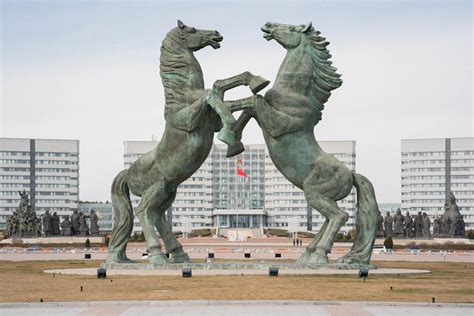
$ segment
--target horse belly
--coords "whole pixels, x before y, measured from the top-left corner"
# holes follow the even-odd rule
[[[308,132],[298,132],[284,135],[274,138],[269,134],[264,132],[264,136],[270,156],[277,169],[292,183],[296,186],[302,189],[304,181],[311,171],[313,170],[315,161],[322,151],[314,139],[314,135],[308,135]]]
[[[175,130],[170,133],[165,133],[165,136],[162,140],[161,148],[157,158],[160,171],[167,180],[174,185],[177,185],[185,180],[197,171],[207,158],[212,147],[214,131],[212,127],[204,123],[203,125],[191,133]]]

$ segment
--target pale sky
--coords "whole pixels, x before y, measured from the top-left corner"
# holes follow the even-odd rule
[[[357,170],[373,182],[379,202],[400,202],[400,139],[412,138],[465,137],[474,136],[473,119],[472,52],[473,46],[472,1],[278,1],[172,1],[1,1],[1,54],[0,137],[80,139],[80,200],[110,200],[110,186],[113,178],[123,167],[123,141],[128,140],[150,140],[152,135],[160,138],[164,128],[164,95],[159,73],[159,48],[167,32],[181,19],[188,25],[206,29],[217,29],[224,37],[221,50],[206,48],[195,54],[203,69],[206,85],[209,89],[215,80],[231,76],[247,70],[273,81],[286,51],[274,41],[267,42],[259,29],[266,21],[294,24],[301,24],[309,22],[329,40],[333,64],[342,75],[343,85],[333,93],[323,113],[323,120],[314,128],[317,140],[355,140],[357,144]],[[244,132],[243,143],[263,143],[263,137],[257,125],[252,122]],[[249,96],[247,88],[239,88],[228,94],[229,99]]]

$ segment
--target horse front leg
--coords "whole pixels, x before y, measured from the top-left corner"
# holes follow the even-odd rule
[[[244,73],[224,79],[219,80],[215,81],[213,88],[214,92],[216,93],[223,99],[225,91],[241,85],[249,86],[253,94],[257,93],[268,85],[270,81],[267,80],[259,76],[256,76],[251,73],[247,71]]]
[[[254,112],[253,110],[247,109],[242,112],[237,121],[234,131],[236,139],[237,140],[233,146],[228,146],[226,154],[226,157],[229,158],[237,155],[241,153],[245,150],[243,143],[241,142],[242,132],[245,127],[249,121],[252,117],[255,117]]]
[[[235,156],[239,154],[245,150],[244,146],[241,141],[242,134],[243,130],[251,118],[253,118],[258,122],[256,107],[256,103],[264,101],[263,96],[257,95],[237,100],[227,101],[224,102],[226,106],[230,107],[231,112],[242,111],[241,115],[239,117],[235,126],[234,131],[236,139],[235,145],[228,147],[226,155],[228,158]]]

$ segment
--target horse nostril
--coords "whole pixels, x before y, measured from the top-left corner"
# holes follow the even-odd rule
[[[220,33],[217,31],[215,31],[215,35],[218,36],[220,36]]]

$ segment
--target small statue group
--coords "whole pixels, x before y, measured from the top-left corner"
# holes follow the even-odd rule
[[[94,210],[91,210],[89,217],[80,211],[74,210],[70,221],[67,215],[61,226],[63,229],[63,235],[66,236],[77,235],[82,236],[86,236],[90,235],[95,236],[99,235],[98,217]],[[86,218],[90,218],[90,226],[91,224],[90,230],[87,222]]]
[[[7,219],[6,224],[6,235],[11,238],[32,237],[36,237],[41,236],[41,222],[29,205],[28,195],[24,189],[23,192],[19,191],[21,199],[18,210],[13,212],[13,214]]]
[[[434,221],[433,228],[433,235],[437,237],[465,237],[465,223],[462,216],[459,211],[454,194],[451,191],[449,199],[445,204],[445,212],[440,218],[436,217]]]
[[[51,215],[49,210],[46,210],[44,215],[42,216],[43,228],[43,233],[45,237],[59,236],[60,234],[60,218],[57,214],[57,212],[55,212]]]
[[[377,237],[415,238],[431,238],[430,228],[431,226],[431,221],[426,212],[418,212],[418,215],[413,218],[407,210],[405,217],[403,216],[400,209],[397,209],[396,214],[392,217],[388,211],[384,219],[379,211],[379,217]]]

